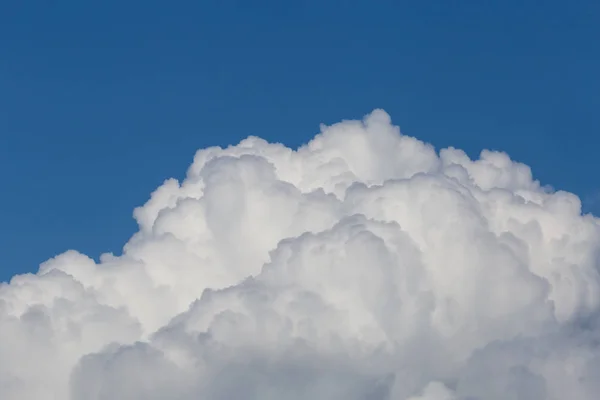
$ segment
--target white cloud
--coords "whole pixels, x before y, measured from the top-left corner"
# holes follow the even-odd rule
[[[72,250],[44,263],[36,275],[20,275],[0,287],[0,389],[4,400],[208,399],[507,400],[596,400],[600,395],[600,332],[597,328],[600,303],[599,255],[600,235],[598,220],[582,213],[579,199],[571,193],[548,191],[532,178],[531,170],[503,153],[484,151],[476,161],[453,147],[436,152],[431,146],[401,134],[384,111],[376,110],[361,121],[347,121],[327,127],[309,143],[296,151],[252,137],[226,149],[211,148],[198,151],[184,181],[168,180],[152,194],[151,199],[134,213],[140,229],[125,246],[123,256],[104,255],[99,264]]]

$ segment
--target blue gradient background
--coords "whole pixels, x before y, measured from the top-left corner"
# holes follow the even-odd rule
[[[296,147],[318,132],[318,124],[361,117],[375,108],[384,108],[404,132],[440,147],[456,146],[476,157],[482,148],[500,149],[532,167],[535,176],[545,184],[580,194],[586,211],[600,212],[599,160],[600,58],[600,3],[596,1],[427,1],[176,1],[104,1],[100,2],[62,1],[5,2],[0,8],[0,247],[0,281],[14,274],[36,270],[39,263],[71,247],[96,258],[101,252],[118,252],[135,229],[132,213],[166,177],[182,177],[196,149],[207,146],[232,144],[251,134]]]

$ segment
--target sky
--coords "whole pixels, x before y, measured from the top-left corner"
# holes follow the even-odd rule
[[[594,1],[438,1],[420,2],[376,1],[182,1],[176,2],[109,1],[7,2],[0,8],[0,224],[0,281],[18,273],[36,271],[40,262],[72,248],[96,258],[105,251],[119,254],[124,243],[137,230],[132,214],[167,177],[182,178],[197,149],[213,145],[228,146],[252,134],[293,147],[309,141],[319,130],[319,124],[362,117],[376,108],[384,108],[403,132],[441,148],[454,145],[476,158],[483,148],[501,150],[531,167],[535,178],[558,189],[573,191],[583,199],[585,211],[600,212],[600,187],[595,176],[600,167],[597,155],[600,99],[600,48],[595,44],[600,34],[600,5]]]
[[[597,145],[600,6],[591,2],[467,2],[303,1],[292,3],[262,1],[130,2],[47,2],[6,5],[0,11],[0,247],[0,386],[3,400],[156,400],[160,399],[337,400],[597,400],[600,396],[600,222]]]

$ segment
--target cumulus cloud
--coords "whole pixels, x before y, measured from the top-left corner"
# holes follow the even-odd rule
[[[454,147],[436,151],[432,146],[402,134],[383,110],[375,110],[361,121],[347,121],[324,127],[309,143],[295,150],[251,136],[235,146],[198,150],[183,182],[168,180],[153,193],[147,203],[133,212],[140,229],[125,245],[122,256],[103,255],[99,263],[73,250],[45,262],[36,274],[19,275],[0,287],[0,398],[8,400],[269,399],[442,400],[595,400],[600,397],[600,336],[599,221],[593,215],[582,215],[580,199],[571,193],[549,190],[533,179],[530,168],[500,152],[484,151],[476,161]]]

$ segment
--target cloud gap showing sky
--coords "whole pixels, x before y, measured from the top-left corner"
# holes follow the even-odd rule
[[[98,263],[73,249],[44,262],[36,274],[17,275],[0,287],[0,397],[7,400],[229,399],[460,400],[594,400],[600,397],[600,332],[597,328],[600,303],[599,261],[600,238],[599,219],[581,212],[581,200],[572,193],[552,190],[535,180],[529,167],[501,152],[483,151],[475,161],[455,147],[438,150],[401,132],[384,110],[375,110],[360,120],[350,120],[324,127],[310,142],[296,150],[252,136],[229,148],[214,147],[198,150],[184,180],[166,180],[134,214],[139,229],[124,246],[122,255],[103,254]]]

